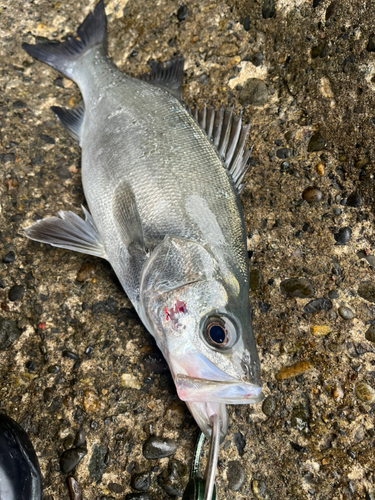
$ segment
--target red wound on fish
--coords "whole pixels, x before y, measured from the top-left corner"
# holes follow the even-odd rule
[[[164,312],[166,316],[165,320],[168,321],[171,319],[174,320],[176,319],[176,315],[180,313],[186,313],[187,311],[186,303],[177,299],[175,302],[174,306],[171,308],[164,307]]]

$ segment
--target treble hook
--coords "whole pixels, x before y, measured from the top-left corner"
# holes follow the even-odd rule
[[[190,479],[183,495],[182,500],[216,500],[216,495],[215,478],[218,459],[220,440],[220,434],[219,417],[216,413],[211,416],[212,424],[212,428],[209,455],[203,480],[199,475],[199,464],[205,437],[204,433],[201,433],[196,446],[191,470]]]

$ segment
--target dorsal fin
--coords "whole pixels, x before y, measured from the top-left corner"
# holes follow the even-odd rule
[[[57,117],[66,131],[79,143],[80,141],[81,127],[83,122],[84,114],[84,105],[82,100],[76,108],[68,109],[63,108],[55,106],[52,106],[51,109]]]
[[[174,59],[168,61],[164,64],[153,61],[150,62],[151,72],[140,75],[139,78],[158,87],[166,90],[179,100],[182,101],[182,81],[184,65],[184,58],[182,55]]]
[[[200,126],[214,146],[219,157],[230,174],[239,194],[245,185],[241,183],[249,167],[248,162],[252,149],[244,150],[250,129],[251,124],[245,125],[242,124],[242,113],[238,116],[233,117],[233,108],[225,112],[223,107],[217,110],[212,107],[207,108],[206,106],[201,110],[188,108],[188,111]]]

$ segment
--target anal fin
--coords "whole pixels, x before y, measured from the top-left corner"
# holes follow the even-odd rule
[[[105,248],[92,217],[90,213],[82,206],[85,216],[85,220],[74,213],[70,211],[59,211],[59,217],[54,216],[41,220],[23,230],[28,238],[40,242],[50,244],[53,246],[76,251],[104,258],[106,258]]]
[[[64,128],[70,135],[74,139],[80,144],[81,129],[84,117],[84,105],[82,101],[76,108],[71,109],[67,109],[55,106],[52,106],[51,109],[59,120]]]

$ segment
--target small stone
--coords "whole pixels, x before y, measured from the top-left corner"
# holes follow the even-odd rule
[[[112,492],[118,494],[123,492],[123,488],[120,484],[111,482],[108,485],[108,489]]]
[[[285,294],[288,297],[308,298],[314,295],[314,290],[310,282],[305,278],[292,278],[285,280],[280,283],[280,288],[281,292]]]
[[[363,203],[362,198],[358,193],[354,192],[352,193],[351,193],[347,199],[347,206],[357,208],[361,207]]]
[[[250,17],[248,16],[247,15],[243,21],[243,26],[245,31],[249,31],[250,27]]]
[[[188,7],[184,5],[181,5],[177,11],[177,17],[178,21],[182,22],[182,21],[186,19],[188,15]]]
[[[3,351],[7,349],[19,338],[22,333],[22,329],[19,329],[15,321],[8,319],[0,318],[0,351]]]
[[[238,491],[244,483],[246,478],[246,474],[241,464],[237,461],[229,461],[227,468],[228,488],[232,491]]]
[[[246,444],[246,439],[244,435],[240,432],[237,432],[233,434],[233,441],[237,449],[239,455],[241,456],[243,455]]]
[[[4,164],[8,162],[13,163],[15,162],[15,155],[12,153],[3,153],[5,154],[0,154],[0,163]]]
[[[172,455],[176,452],[177,448],[176,443],[172,440],[168,438],[163,438],[156,436],[152,436],[144,442],[142,451],[145,458],[151,460],[168,457]]]
[[[316,187],[310,186],[305,189],[302,194],[303,199],[305,199],[309,204],[320,201],[322,199],[323,195],[322,191]]]
[[[77,360],[79,359],[79,356],[75,353],[71,351],[65,350],[62,352],[62,356],[76,361]]]
[[[49,136],[45,134],[41,134],[39,135],[40,139],[41,139],[48,144],[52,145],[55,144],[55,140],[54,138]]]
[[[365,281],[361,282],[358,288],[358,295],[370,302],[375,303],[375,283],[370,281]]]
[[[117,314],[117,303],[114,299],[110,298],[107,299],[93,304],[92,303],[91,309],[93,313],[93,314],[104,313],[113,314]]]
[[[86,454],[88,452],[83,448],[73,448],[75,449],[70,449],[62,453],[60,460],[60,467],[62,472],[66,474],[70,473],[79,463]]]
[[[250,281],[250,287],[251,291],[255,291],[259,289],[260,288],[261,280],[261,273],[259,269],[252,269],[250,272],[249,283]]]
[[[10,288],[8,296],[10,301],[14,302],[17,301],[21,300],[25,292],[25,288],[21,285],[14,285],[14,286]]]
[[[276,152],[276,156],[280,159],[286,159],[290,157],[291,153],[291,151],[287,148],[279,148]]]
[[[67,479],[67,483],[71,500],[82,500],[82,490],[78,482],[71,476],[70,475]]]
[[[76,277],[76,280],[81,283],[93,278],[94,273],[95,275],[96,266],[94,262],[87,262],[82,265],[79,270]]]
[[[98,410],[99,406],[99,398],[97,394],[93,391],[89,390],[85,390],[83,396],[83,404],[85,411],[90,413],[95,412]]]
[[[280,171],[283,172],[284,172],[290,168],[290,164],[287,162],[285,161],[281,163],[280,167]]]
[[[315,326],[311,326],[311,334],[317,337],[322,337],[328,335],[332,330],[330,326],[322,325],[313,325]]]
[[[262,9],[262,15],[264,19],[267,19],[272,17],[275,16],[276,10],[275,0],[263,0]]]
[[[360,159],[355,162],[355,167],[359,169],[361,169],[365,167],[370,163],[370,159],[369,157],[365,157],[365,158]]]
[[[265,500],[268,496],[267,487],[266,489],[266,484],[262,481],[252,480],[251,485],[253,493],[257,500]]]
[[[147,491],[151,485],[151,481],[150,472],[143,472],[135,474],[134,474],[131,479],[131,487],[136,490],[139,491]]]
[[[15,261],[15,255],[14,251],[10,251],[3,257],[2,262],[5,263],[11,263]]]
[[[262,410],[265,415],[269,417],[272,416],[276,409],[277,404],[275,396],[269,395],[264,400],[262,404]]]
[[[71,179],[71,173],[67,167],[63,166],[58,166],[55,170],[56,175],[61,179],[64,180]]]
[[[339,307],[338,311],[341,317],[345,320],[350,320],[354,318],[354,313],[350,308],[345,306],[340,306],[342,307]]]
[[[325,172],[325,168],[324,164],[320,162],[321,163],[318,163],[315,167],[315,169],[319,176],[323,176]]]
[[[325,146],[325,141],[323,137],[321,136],[320,132],[315,132],[310,139],[308,146],[308,152],[317,152],[323,150]]]
[[[85,445],[86,443],[86,434],[84,429],[82,428],[77,431],[74,441],[74,446],[77,447],[81,447]]]
[[[255,106],[261,106],[267,101],[268,97],[268,89],[266,85],[262,80],[255,78],[249,78],[244,84],[242,89],[239,94],[238,98],[242,106],[246,106],[250,105]]]
[[[375,34],[373,33],[372,33],[369,38],[369,39],[366,49],[367,47],[367,51],[371,52],[375,52]]]
[[[293,409],[291,417],[291,426],[301,432],[307,432],[309,427],[309,422],[311,415],[309,408],[305,407],[298,407]]]
[[[141,384],[137,377],[131,374],[125,373],[121,375],[121,385],[128,388],[137,389],[137,390],[141,389]]]
[[[128,494],[125,496],[125,500],[152,500],[152,498],[150,494],[148,493],[142,492],[144,493],[132,493]]]
[[[375,324],[372,324],[368,329],[365,334],[365,338],[371,342],[374,342],[375,344]]]
[[[226,42],[222,44],[218,50],[218,55],[226,57],[231,57],[235,56],[238,52],[238,46],[233,43]]]
[[[337,299],[339,296],[338,292],[335,290],[331,290],[328,294],[328,298],[332,300],[335,299]]]
[[[368,403],[373,403],[375,400],[375,390],[369,385],[365,382],[361,381],[363,382],[358,382],[355,387],[355,392],[357,397],[362,401]]]
[[[313,368],[313,364],[309,361],[303,361],[295,364],[289,367],[285,367],[280,370],[276,375],[276,380],[280,381],[294,377],[300,375]]]
[[[261,52],[257,52],[251,56],[250,60],[253,65],[257,67],[261,66],[261,65],[263,61],[263,55]]]
[[[314,314],[321,311],[328,311],[333,308],[332,307],[332,301],[324,297],[320,297],[322,298],[314,299],[306,304],[303,309],[303,312],[307,314]]]
[[[352,231],[350,227],[347,226],[340,229],[339,230],[335,235],[334,233],[334,237],[336,241],[335,245],[346,245],[349,241],[350,240],[352,235]]]
[[[332,393],[334,398],[337,399],[343,399],[344,395],[344,393],[343,389],[339,386],[335,386]]]
[[[94,444],[92,453],[88,468],[90,477],[91,478],[98,482],[100,481],[107,465],[108,461],[107,457],[108,451],[107,449],[100,445]]]
[[[171,459],[168,464],[168,468],[162,472],[162,474],[158,476],[158,483],[168,495],[173,496],[182,496],[185,488],[187,484],[189,478],[189,474],[188,467],[180,461],[173,459]]]

